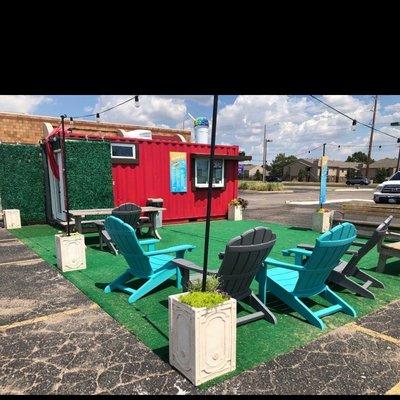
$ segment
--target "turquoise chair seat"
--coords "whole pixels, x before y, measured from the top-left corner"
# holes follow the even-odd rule
[[[321,318],[340,311],[356,317],[356,313],[354,309],[330,289],[325,282],[333,269],[339,263],[340,259],[347,250],[356,237],[356,231],[354,225],[347,223],[343,223],[322,234],[317,240],[313,251],[294,248],[281,251],[283,256],[294,256],[294,264],[267,257],[264,262],[265,269],[261,271],[256,278],[259,284],[259,298],[266,304],[266,293],[270,292],[305,318],[309,322],[322,330],[326,327]],[[309,298],[318,295],[333,305],[314,311],[303,302],[302,298]],[[273,265],[272,269],[266,268]]]
[[[119,251],[124,257],[128,265],[128,269],[104,289],[105,294],[117,289],[130,294],[128,302],[133,303],[171,278],[175,276],[175,282],[178,289],[182,288],[180,268],[171,261],[177,258],[183,258],[186,251],[191,251],[196,247],[192,245],[180,245],[160,250],[144,251],[141,244],[146,244],[146,241],[139,241],[133,228],[118,218],[111,216],[105,220],[105,227],[113,242],[117,244]],[[134,277],[147,280],[137,289],[133,289],[125,284]],[[175,252],[175,256],[169,255]]]
[[[296,271],[291,271],[287,269],[277,267],[271,269],[267,271],[267,278],[275,281],[280,283],[278,284],[283,287],[286,291],[291,292],[295,289],[297,282],[299,278],[299,273]]]

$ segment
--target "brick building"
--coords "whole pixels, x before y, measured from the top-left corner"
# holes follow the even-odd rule
[[[50,123],[54,128],[60,126],[60,118],[56,117],[32,115],[25,114],[0,112],[0,142],[7,143],[15,143],[36,144],[43,138],[43,123]],[[99,136],[110,135],[116,135],[120,129],[130,131],[130,130],[141,129],[151,130],[153,137],[161,139],[163,135],[171,138],[179,136],[187,142],[191,142],[191,132],[187,130],[171,129],[154,126],[142,126],[127,124],[101,122],[99,123],[90,121],[78,120],[74,120],[74,129],[85,132],[92,135],[97,133]],[[69,118],[66,121],[66,128],[69,128]]]

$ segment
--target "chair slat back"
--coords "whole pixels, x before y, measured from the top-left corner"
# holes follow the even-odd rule
[[[138,277],[145,278],[151,275],[153,271],[148,256],[145,255],[139,243],[134,229],[129,225],[118,218],[113,216],[110,216],[105,219],[105,228],[109,234],[112,240],[117,246],[120,252],[124,257],[127,262],[129,267],[134,275]]]
[[[361,259],[363,257],[373,248],[380,242],[382,241],[386,234],[389,228],[389,226],[393,219],[393,215],[391,215],[383,221],[376,229],[373,233],[371,237],[358,251],[350,260],[346,266],[343,270],[343,274],[346,274],[353,270]]]
[[[353,224],[346,222],[337,226],[326,232],[316,239],[316,245],[311,256],[307,260],[304,266],[304,270],[299,272],[299,277],[294,292],[310,295],[318,293],[324,286],[326,280],[333,269],[339,262],[342,257],[356,237],[356,230]]]
[[[276,236],[271,230],[264,227],[257,227],[243,233],[243,234],[232,239],[227,243],[222,263],[217,274],[221,280],[220,289],[227,293],[232,297],[238,300],[245,298],[251,294],[250,286],[256,275],[262,267],[263,262],[270,252],[276,241]]]

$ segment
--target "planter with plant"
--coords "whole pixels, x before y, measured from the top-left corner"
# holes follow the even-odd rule
[[[331,229],[332,226],[334,210],[330,210],[326,208],[322,207],[321,207],[315,211],[312,216],[312,229],[315,231],[322,233],[327,231]]]
[[[196,386],[224,374],[236,369],[236,300],[218,290],[219,282],[218,277],[208,277],[206,283],[206,291],[201,291],[201,279],[188,284],[188,292],[169,296],[169,363],[183,374]]]
[[[71,233],[69,236],[65,233],[60,232],[55,235],[55,242],[57,261],[57,267],[64,272],[72,271],[77,270],[86,269],[86,261],[85,248],[84,235],[77,232]]]
[[[242,198],[234,198],[236,199],[232,199],[229,203],[228,214],[228,220],[235,220],[233,221],[242,220],[243,218],[243,210],[247,208],[248,203],[249,202]]]

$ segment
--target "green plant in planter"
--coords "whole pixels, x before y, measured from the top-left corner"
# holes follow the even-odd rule
[[[241,206],[243,208],[241,209],[246,209],[246,208],[248,205],[248,201],[244,199],[239,197],[239,198],[232,199],[229,203],[231,205],[237,206]]]
[[[212,308],[217,306],[227,301],[230,297],[218,289],[220,283],[218,277],[214,276],[209,276],[211,277],[207,277],[206,284],[206,290],[203,292],[201,291],[202,283],[200,279],[198,279],[192,282],[189,282],[188,287],[189,293],[180,296],[179,300],[183,303],[188,305],[194,308]]]

